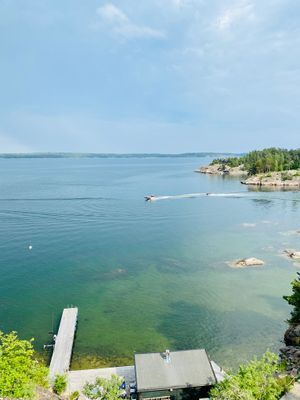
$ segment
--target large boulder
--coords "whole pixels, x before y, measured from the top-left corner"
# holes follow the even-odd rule
[[[236,260],[228,264],[232,267],[235,268],[256,267],[264,265],[264,261],[261,260],[254,257],[250,257],[252,258],[247,258]]]
[[[284,336],[284,340],[287,346],[300,346],[300,323],[296,324],[291,324],[289,327],[286,331]]]

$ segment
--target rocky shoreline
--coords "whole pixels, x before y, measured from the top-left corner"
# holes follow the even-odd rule
[[[243,166],[236,167],[232,167],[226,166],[222,164],[213,164],[211,165],[205,166],[199,167],[199,168],[195,170],[195,172],[204,174],[217,175],[226,175],[239,176],[243,176],[247,175],[247,171],[243,170]]]
[[[286,346],[280,349],[280,357],[286,364],[286,371],[293,376],[297,376],[300,372],[300,322],[295,324],[290,324],[284,335],[284,341]]]
[[[262,174],[254,175],[249,177],[245,180],[241,182],[242,184],[256,186],[272,186],[300,188],[300,170],[288,170],[290,171],[278,172],[274,172],[266,174]]]
[[[248,172],[243,168],[243,165],[236,167],[230,167],[225,164],[211,164],[213,165],[203,166],[195,170],[195,172],[204,174],[213,175],[225,175],[247,177],[240,182],[245,185],[252,186],[267,186],[272,187],[295,188],[300,188],[300,170],[291,170],[280,172],[273,172],[248,176]]]

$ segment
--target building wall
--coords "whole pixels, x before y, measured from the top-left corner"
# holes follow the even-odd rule
[[[160,391],[146,392],[142,392],[138,393],[138,400],[147,399],[145,400],[164,398],[164,397],[169,398],[172,400],[197,400],[203,398],[207,398],[210,390],[211,386],[200,388],[190,388],[176,389],[171,391],[169,390]]]

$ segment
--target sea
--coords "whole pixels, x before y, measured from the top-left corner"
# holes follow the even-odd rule
[[[233,368],[268,350],[277,352],[280,347],[291,309],[282,296],[291,293],[291,281],[296,277],[300,264],[289,259],[284,253],[285,249],[300,249],[300,193],[296,191],[262,191],[241,185],[239,177],[202,175],[193,171],[201,165],[209,164],[211,157],[122,158],[0,159],[0,331],[17,331],[20,338],[34,338],[34,346],[39,355],[48,361],[52,350],[44,350],[43,345],[52,343],[52,334],[56,332],[63,308],[74,305],[80,309],[72,363],[73,369],[132,364],[134,353],[205,348],[212,359],[225,368]],[[230,267],[230,261],[254,256],[266,262],[262,267],[238,269]],[[154,195],[159,197],[156,201],[145,202],[144,195]]]

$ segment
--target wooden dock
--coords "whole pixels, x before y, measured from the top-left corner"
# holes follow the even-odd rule
[[[49,370],[50,380],[54,379],[56,374],[65,374],[69,369],[71,360],[74,338],[76,330],[78,311],[78,307],[68,308],[64,309],[62,315],[58,332],[56,338],[53,352],[50,364]]]

